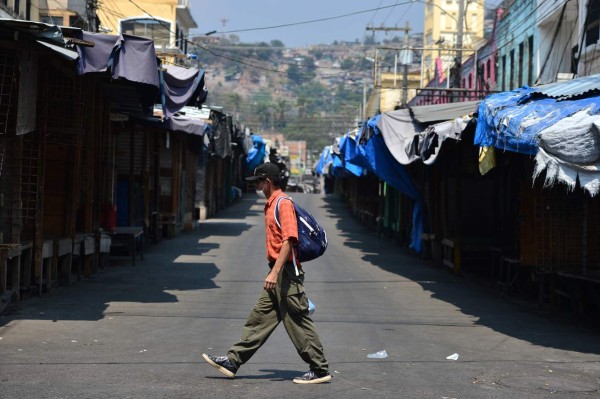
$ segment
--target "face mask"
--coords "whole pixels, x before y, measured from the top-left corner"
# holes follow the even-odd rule
[[[265,199],[266,199],[266,195],[262,190],[256,189],[256,193],[260,198]]]

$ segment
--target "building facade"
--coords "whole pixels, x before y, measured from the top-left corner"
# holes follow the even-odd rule
[[[424,36],[423,67],[423,75],[426,80],[432,79],[435,73],[436,61],[439,57],[442,61],[442,68],[446,71],[452,64],[457,54],[457,49],[459,34],[460,5],[464,3],[461,49],[472,49],[484,38],[484,11],[483,2],[470,2],[459,0],[432,0],[425,2]],[[463,52],[462,58],[466,58],[472,52]]]
[[[191,43],[188,39],[190,30],[198,27],[192,15],[189,0],[141,1],[132,2],[125,0],[116,0],[101,3],[97,11],[99,23],[99,29],[109,34],[125,34],[146,37],[154,40],[157,55],[165,62],[173,64],[184,65],[189,62],[187,54],[196,52],[192,47],[190,50]]]

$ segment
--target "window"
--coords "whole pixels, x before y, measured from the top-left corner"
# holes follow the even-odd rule
[[[591,45],[597,43],[600,37],[600,0],[589,0],[586,20],[585,25],[585,31],[586,39],[585,44],[586,46]]]
[[[503,55],[502,58],[502,65],[501,63],[502,69],[501,67],[502,73],[502,77],[501,75],[502,80],[501,91],[505,91],[506,89],[506,55]]]
[[[86,21],[82,19],[79,15],[72,15],[70,16],[69,17],[69,27],[73,27],[82,29],[86,29]]]
[[[134,19],[126,20],[121,22],[121,33],[126,34],[145,37],[153,40],[159,44],[168,44],[170,41],[170,30],[171,28],[170,23],[156,20],[157,19],[145,18],[140,18],[138,19]]]
[[[452,17],[451,19],[450,16],[445,15],[441,18],[443,18],[442,22],[442,26],[446,25],[445,26],[446,28],[446,29],[450,30],[454,29]],[[445,20],[445,24],[444,23],[444,18]]]
[[[487,61],[487,78],[491,80],[492,76],[491,75],[491,61],[489,58]]]
[[[514,80],[515,60],[515,50],[513,49],[511,50],[510,51],[510,65],[509,84],[509,90],[513,90],[514,88],[513,83],[514,85]]]
[[[44,16],[40,16],[40,22],[47,24],[54,25],[63,26],[64,23],[63,18],[64,17],[46,15]]]
[[[529,55],[528,60],[528,64],[527,85],[532,86],[534,82],[533,81],[533,74],[534,52],[534,38],[532,34],[528,39],[528,51]]]
[[[523,85],[523,77],[524,55],[524,42],[519,43],[518,52],[518,69],[517,73],[518,87],[522,87]]]

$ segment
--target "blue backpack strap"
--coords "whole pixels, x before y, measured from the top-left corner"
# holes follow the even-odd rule
[[[292,198],[288,196],[281,196],[277,199],[276,204],[274,211],[274,217],[277,225],[281,230],[281,225],[279,221],[279,203],[280,203],[282,199],[287,199],[293,202]]]

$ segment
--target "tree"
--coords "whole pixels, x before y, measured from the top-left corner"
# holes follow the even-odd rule
[[[262,42],[257,45],[261,48],[255,50],[255,53],[258,59],[265,61],[269,60],[272,56],[274,52],[269,46],[266,42]]]
[[[349,70],[353,68],[355,64],[350,58],[347,58],[343,60],[341,64],[341,68],[344,70]]]
[[[304,77],[303,79],[301,68],[296,64],[292,64],[288,66],[287,72],[287,76],[290,81],[295,84],[300,85],[303,81]]]
[[[282,99],[278,99],[275,103],[274,110],[274,122],[275,128],[280,129],[286,126],[285,112],[286,110],[287,104],[286,100]]]

